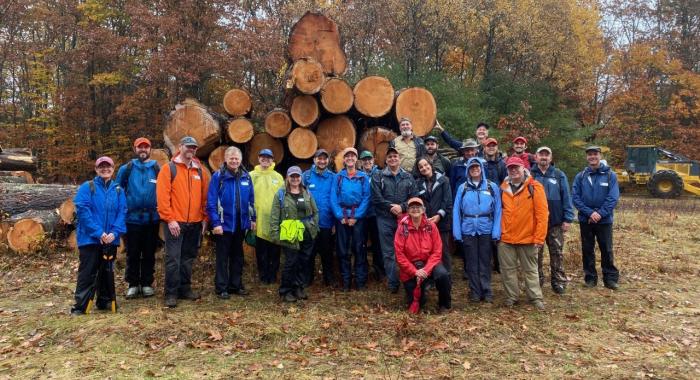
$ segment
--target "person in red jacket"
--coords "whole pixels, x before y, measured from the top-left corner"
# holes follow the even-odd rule
[[[435,224],[426,218],[424,203],[420,198],[415,197],[408,200],[408,214],[400,218],[394,240],[394,246],[400,281],[404,284],[408,305],[412,305],[414,290],[420,280],[421,296],[420,302],[421,308],[425,303],[425,287],[428,279],[432,278],[438,291],[438,313],[446,313],[451,307],[451,280],[450,275],[441,262],[442,254],[442,243],[439,230]]]

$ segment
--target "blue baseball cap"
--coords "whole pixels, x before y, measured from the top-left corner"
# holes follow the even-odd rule
[[[259,152],[258,156],[268,156],[274,158],[273,152],[269,149],[263,149]]]
[[[185,136],[180,140],[180,144],[183,145],[189,146],[191,145],[198,146],[198,143],[196,139],[190,136]]]

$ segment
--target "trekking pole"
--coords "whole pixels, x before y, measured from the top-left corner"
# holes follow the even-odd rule
[[[116,247],[110,245],[110,246],[103,248],[103,254],[104,264],[106,267],[108,286],[109,294],[111,302],[111,309],[112,313],[116,313],[117,309],[116,297],[116,293],[114,281],[114,264],[116,253]]]

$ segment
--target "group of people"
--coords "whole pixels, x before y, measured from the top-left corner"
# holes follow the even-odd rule
[[[172,309],[181,300],[197,300],[201,296],[192,289],[192,264],[197,256],[203,234],[210,228],[215,243],[216,261],[214,289],[220,300],[249,294],[243,282],[243,241],[255,246],[258,279],[264,284],[276,284],[280,265],[280,250],[285,253],[277,292],[283,301],[290,302],[308,298],[307,290],[317,277],[316,256],[320,256],[322,283],[345,291],[365,289],[371,273],[379,280],[385,279],[389,291],[396,294],[403,285],[407,304],[425,304],[425,290],[430,286],[438,291],[438,312],[447,312],[451,307],[452,250],[463,258],[463,275],[469,284],[469,301],[493,303],[492,270],[501,272],[507,307],[520,302],[518,272],[523,274],[527,298],[537,309],[544,309],[542,287],[544,283],[543,248],[546,243],[550,257],[550,280],[554,293],[564,294],[567,283],[563,262],[564,237],[574,219],[574,207],[578,210],[586,287],[596,287],[598,279],[594,253],[596,239],[600,249],[604,286],[617,290],[619,273],[613,261],[612,242],[613,211],[620,196],[615,173],[601,161],[601,149],[596,146],[585,148],[588,166],[575,176],[571,190],[565,173],[553,165],[553,151],[545,145],[528,154],[526,137],[515,138],[512,155],[500,153],[497,140],[488,136],[489,126],[481,122],[476,129],[476,138],[458,142],[437,123],[442,138],[460,154],[452,161],[439,153],[437,136],[415,137],[410,118],[400,119],[401,135],[389,143],[383,170],[375,165],[373,153],[349,147],[340,152],[344,166],[336,173],[329,166],[329,151],[316,150],[311,168],[303,172],[298,166],[288,167],[285,178],[275,170],[274,153],[262,148],[253,171],[244,169],[241,150],[230,146],[225,152],[225,163],[209,176],[195,156],[199,143],[190,136],[182,138],[173,159],[161,167],[150,158],[151,142],[143,137],[133,141],[136,158],[121,166],[114,180],[114,160],[101,156],[95,163],[96,178],[81,185],[75,197],[80,263],[72,315],[84,314],[92,308],[114,308],[113,260],[122,235],[126,236],[126,299],[153,296],[154,267],[159,225],[163,225],[165,248],[164,304]]]

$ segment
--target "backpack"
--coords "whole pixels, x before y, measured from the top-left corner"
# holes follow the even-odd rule
[[[124,191],[127,191],[129,180],[133,167],[133,162],[131,159],[126,165],[126,166],[122,180],[121,186],[123,187]],[[160,166],[157,164],[152,166],[156,179],[157,178],[160,170]]]
[[[405,216],[399,223],[402,227],[402,231],[401,235],[403,236],[405,243],[405,241],[409,235],[409,229],[407,224],[402,222],[408,218],[409,218],[409,216]],[[432,233],[432,224],[428,223],[427,227],[423,227],[424,232]]]
[[[90,192],[91,202],[96,190],[96,188],[93,180],[89,180],[88,183],[89,188]],[[74,222],[77,226],[78,222],[79,224],[77,210],[76,208],[73,212],[73,218]],[[116,186],[116,191],[117,195],[119,195],[123,188],[119,185]]]
[[[173,161],[169,161],[169,163],[168,163],[171,175],[171,183],[173,182],[177,174],[177,166]],[[203,178],[201,165],[198,165],[197,169],[200,179]]]
[[[343,177],[339,175],[337,177],[337,185],[336,194],[339,195],[340,195],[341,191],[341,183],[343,179]],[[364,182],[366,177],[366,175],[362,175],[364,176],[359,176],[361,184],[361,186],[364,186]],[[381,187],[383,192],[383,178],[382,181],[380,184]]]
[[[486,180],[487,184],[487,188],[491,196],[495,200],[495,193],[492,186],[493,184],[495,187],[495,183],[487,179]],[[472,217],[476,217],[487,216],[492,220],[495,209],[495,201],[491,204],[491,212],[487,215],[469,215]],[[482,190],[469,188],[466,181],[461,185],[463,188],[463,198],[466,191],[480,191]],[[460,219],[462,218],[461,199],[460,201],[459,207],[460,213]],[[532,197],[532,189],[530,193]]]

